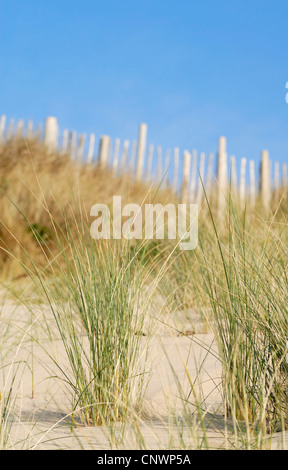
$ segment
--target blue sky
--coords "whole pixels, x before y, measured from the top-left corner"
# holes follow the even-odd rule
[[[288,105],[285,100],[285,86],[288,81],[288,0],[196,0],[104,0],[51,0],[47,1],[31,0],[0,0],[0,114],[42,123],[47,115],[57,115],[61,127],[99,135],[107,134],[115,138],[137,139],[138,126],[142,121],[148,123],[148,141],[156,145],[162,145],[163,150],[177,146],[182,150],[216,151],[218,136],[227,136],[229,154],[259,161],[261,149],[268,149],[273,160],[288,161]]]

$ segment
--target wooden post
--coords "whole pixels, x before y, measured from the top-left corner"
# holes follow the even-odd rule
[[[116,139],[115,141],[114,152],[113,157],[112,170],[114,174],[115,175],[116,175],[118,167],[119,157],[120,143],[120,139]]]
[[[179,170],[179,148],[177,147],[175,148],[174,149],[174,174],[173,178],[172,189],[174,193],[177,193],[178,186]]]
[[[45,122],[44,135],[44,144],[49,152],[54,152],[57,150],[58,144],[58,138],[59,132],[58,121],[56,117],[47,117]]]
[[[269,154],[267,150],[263,150],[262,152],[261,165],[261,198],[263,206],[266,212],[268,211],[270,206],[271,200],[271,196],[270,167]]]
[[[218,153],[218,166],[217,170],[218,190],[217,204],[218,216],[219,218],[223,215],[226,205],[227,181],[227,161],[226,142],[226,138],[222,136],[219,138]]]
[[[69,149],[70,157],[74,162],[76,157],[77,141],[77,135],[76,131],[72,131],[71,133],[70,131],[70,144]]]
[[[201,152],[203,153],[200,153],[200,159],[199,174],[197,192],[197,204],[201,205],[203,194],[204,177],[205,167],[205,153]]]
[[[278,202],[279,195],[280,185],[280,172],[279,163],[280,162],[276,161],[274,167],[274,185],[275,197]]]
[[[130,165],[130,170],[132,178],[134,177],[135,171],[135,167],[136,155],[138,143],[137,140],[134,140],[132,144],[131,152]]]
[[[79,136],[78,140],[77,157],[77,162],[80,166],[82,164],[84,152],[85,141],[86,139],[86,134],[83,134]]]
[[[189,179],[190,174],[191,158],[191,154],[186,150],[184,151],[183,168],[182,191],[181,198],[181,202],[184,204],[188,202]]]
[[[146,176],[146,180],[147,182],[151,180],[151,174],[152,164],[154,149],[154,147],[151,143],[148,148],[148,157],[147,161]]]
[[[165,186],[166,188],[169,184],[168,181],[169,181],[168,177],[168,173],[170,164],[170,159],[171,151],[169,148],[166,152],[165,160],[164,165],[164,178]]]
[[[139,128],[138,148],[137,153],[137,159],[136,172],[135,177],[136,181],[141,181],[143,175],[144,161],[146,148],[147,132],[147,125],[143,123],[142,123]]]
[[[109,161],[111,141],[110,137],[106,135],[102,135],[100,140],[99,159],[99,166],[102,170],[103,169],[107,168],[109,164]]]
[[[250,160],[249,164],[250,180],[250,202],[252,207],[256,206],[255,205],[256,199],[256,187],[255,168],[255,164],[254,160]]]
[[[17,128],[16,135],[18,139],[22,138],[23,137],[24,125],[24,120],[22,119],[20,119],[17,124]]]
[[[4,134],[6,122],[6,115],[2,115],[0,119],[0,144],[3,143],[4,139]]]
[[[95,142],[95,135],[96,134],[92,133],[89,138],[89,145],[87,159],[87,164],[91,164],[93,159],[94,154]]]
[[[245,206],[245,202],[246,182],[246,158],[241,158],[240,173],[240,187],[239,191],[241,208],[243,209]]]
[[[33,121],[31,120],[29,120],[27,126],[27,137],[28,139],[32,139],[33,137]]]
[[[156,180],[157,184],[160,184],[162,179],[162,150],[161,146],[157,146],[157,169]]]
[[[197,152],[198,151],[194,150],[192,152],[192,170],[190,186],[190,193],[189,198],[191,202],[197,201],[196,200],[196,191],[197,171]]]
[[[287,164],[284,163],[282,166],[282,186],[284,189],[287,188]]]
[[[230,158],[230,179],[231,195],[232,193],[233,197],[237,197],[237,187],[238,189],[237,173],[236,160],[235,156],[232,155]]]
[[[212,185],[213,169],[213,165],[214,155],[215,154],[211,153],[209,155],[207,172],[206,183],[206,193],[208,201],[209,201],[211,195]]]
[[[128,155],[130,142],[127,140],[125,140],[123,146],[122,156],[121,159],[120,172],[121,174],[126,172],[127,170]]]
[[[12,138],[14,131],[14,119],[12,118],[9,123],[8,127],[7,128],[6,136],[6,140],[10,140]]]
[[[63,136],[61,152],[63,154],[67,153],[68,149],[69,137],[69,131],[66,129],[65,128],[63,132]]]

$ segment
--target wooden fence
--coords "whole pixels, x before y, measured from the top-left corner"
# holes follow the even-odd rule
[[[31,120],[25,125],[24,120],[6,122],[6,115],[1,115],[0,120],[0,145],[15,136],[19,138],[24,137],[42,140],[49,151],[53,152],[57,151],[63,154],[69,154],[74,161],[79,164],[97,164],[103,169],[110,168],[117,177],[128,172],[136,182],[144,181],[162,185],[170,188],[179,195],[182,203],[202,203],[204,195],[203,185],[209,198],[212,188],[217,188],[217,206],[220,214],[224,210],[227,199],[227,192],[229,188],[243,207],[247,203],[254,207],[257,196],[266,210],[270,207],[272,195],[279,193],[280,189],[287,187],[287,165],[283,163],[281,178],[279,162],[274,162],[274,169],[267,150],[262,150],[259,175],[256,175],[255,161],[242,158],[237,172],[237,162],[235,156],[228,157],[225,137],[220,137],[216,154],[210,152],[208,156],[202,152],[199,156],[196,150],[191,151],[185,150],[181,159],[179,147],[175,147],[173,151],[168,150],[164,155],[160,146],[155,149],[152,143],[147,147],[147,124],[140,124],[138,138],[132,142],[125,140],[121,148],[121,143],[119,139],[112,140],[110,136],[102,135],[97,146],[95,134],[91,134],[87,140],[86,134],[77,135],[75,131],[69,132],[66,128],[60,137],[58,121],[56,117],[47,117],[43,130],[41,124],[34,128]]]

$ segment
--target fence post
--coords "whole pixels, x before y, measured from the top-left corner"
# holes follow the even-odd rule
[[[183,170],[182,189],[181,200],[183,204],[188,202],[188,198],[189,180],[190,173],[191,159],[191,154],[186,150],[184,151],[183,166]]]
[[[62,144],[61,153],[64,154],[66,153],[68,149],[69,135],[69,131],[66,129],[64,129],[63,133],[63,137]]]
[[[190,184],[190,188],[189,193],[190,191],[189,197],[190,201],[194,202],[196,198],[196,190],[197,170],[197,152],[198,151],[194,150],[192,152],[192,171]]]
[[[250,202],[252,207],[256,206],[255,205],[256,199],[256,187],[255,168],[255,164],[254,160],[250,160],[249,163],[250,182]]]
[[[239,191],[241,208],[243,209],[245,205],[245,201],[246,183],[246,158],[241,158],[240,173],[240,186]]]
[[[261,199],[265,210],[268,211],[269,209],[270,204],[271,200],[271,194],[270,173],[270,168],[269,153],[266,149],[262,151],[261,162],[261,178],[260,182],[261,188]]]
[[[197,204],[201,204],[203,193],[204,178],[205,166],[205,153],[201,152],[203,153],[200,153],[200,157],[199,174],[197,192]]]
[[[94,154],[95,140],[95,134],[91,133],[89,139],[89,145],[87,159],[86,163],[89,164],[91,164],[93,159]]]
[[[143,171],[145,154],[146,147],[147,133],[147,124],[142,123],[139,128],[138,148],[137,153],[137,157],[136,172],[135,177],[136,181],[141,181],[143,175]]]
[[[32,139],[33,137],[33,121],[31,120],[29,120],[27,126],[27,137],[28,139]]]
[[[165,157],[164,168],[164,176],[163,174],[165,185],[163,186],[167,187],[169,186],[168,171],[169,171],[170,161],[171,150],[169,149],[167,149]]]
[[[44,144],[49,152],[54,152],[57,150],[58,144],[58,138],[59,132],[58,121],[56,117],[47,117],[45,122],[44,135]]]
[[[79,136],[78,141],[77,158],[77,162],[80,166],[81,164],[83,159],[84,151],[85,142],[86,138],[86,134],[83,134]]]
[[[16,135],[18,139],[22,138],[24,129],[24,120],[22,119],[20,119],[17,124],[17,128]]]
[[[110,137],[106,135],[102,135],[100,139],[99,159],[99,165],[101,169],[107,168],[109,163],[109,157],[110,153],[111,141]]]
[[[137,140],[134,140],[132,144],[131,152],[130,163],[130,170],[132,177],[133,178],[135,174],[135,167],[136,155],[138,143]]]
[[[10,140],[12,138],[14,130],[14,119],[12,119],[14,118],[10,119],[9,126],[8,124],[6,135],[6,140]]]
[[[6,120],[6,115],[2,115],[0,119],[0,145],[4,140],[4,135]]]
[[[115,142],[113,157],[112,170],[114,174],[115,175],[116,175],[118,166],[119,158],[120,143],[120,139],[116,139]]]
[[[208,201],[209,201],[211,193],[212,185],[213,169],[213,165],[214,155],[215,154],[211,153],[209,155],[207,172],[206,183],[206,187],[205,189]]]
[[[147,182],[150,181],[151,177],[152,161],[153,159],[154,147],[151,143],[148,148],[148,157],[147,161],[146,176],[146,180]]]
[[[234,197],[237,195],[237,186],[238,188],[237,174],[236,159],[234,155],[233,154],[230,158],[230,182],[231,192]]]
[[[218,149],[218,165],[217,169],[218,191],[217,204],[218,218],[222,215],[224,211],[226,206],[227,179],[227,161],[226,142],[226,138],[222,136],[219,138]]]
[[[126,171],[127,170],[127,166],[129,147],[130,143],[129,140],[125,140],[123,145],[123,149],[122,154],[120,168],[120,173],[122,173]]]
[[[174,149],[174,173],[173,180],[172,189],[174,193],[177,193],[178,180],[179,174],[178,176],[179,170],[179,148],[177,147],[175,148]]]
[[[283,164],[282,167],[282,187],[285,189],[287,186],[287,164]]]
[[[280,183],[280,174],[279,163],[280,162],[276,161],[274,167],[274,188],[276,200],[278,200],[279,195]]]
[[[74,162],[75,160],[75,158],[77,146],[77,135],[76,131],[71,131],[70,134],[70,140],[69,149],[70,157]]]
[[[162,179],[162,150],[161,146],[157,146],[157,169],[156,180],[157,184],[160,184]]]

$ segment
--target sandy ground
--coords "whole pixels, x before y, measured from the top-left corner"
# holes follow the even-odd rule
[[[136,424],[117,424],[113,429],[108,427],[86,427],[78,423],[71,432],[71,398],[69,392],[61,380],[56,377],[59,373],[54,359],[68,370],[69,366],[61,340],[57,339],[57,330],[53,330],[53,324],[48,324],[54,338],[49,338],[43,317],[47,312],[44,306],[37,307],[38,315],[31,331],[31,315],[23,308],[7,303],[1,309],[1,323],[9,325],[9,329],[5,336],[7,345],[2,353],[2,365],[14,363],[4,368],[0,383],[0,390],[4,393],[16,367],[18,367],[17,378],[13,388],[17,391],[8,445],[12,449],[108,449],[115,448],[133,449],[142,448],[149,449],[188,448],[231,448],[233,441],[225,431],[223,417],[224,412],[221,391],[221,364],[217,357],[217,349],[213,335],[207,331],[207,325],[191,312],[179,313],[177,327],[189,332],[189,336],[179,336],[176,331],[172,335],[162,330],[150,340],[146,337],[141,338],[143,350],[149,345],[149,356],[148,363],[151,368],[151,375],[145,396],[143,413]],[[207,431],[204,435],[199,422],[195,415],[195,397],[191,392],[191,384],[189,380],[193,382],[198,400],[205,412],[205,424]],[[285,437],[280,432],[272,441],[271,448],[285,448]],[[29,338],[30,331],[40,344],[33,343],[33,352]],[[34,396],[32,399],[32,368],[34,373]]]

